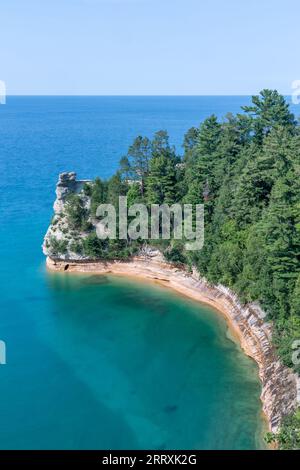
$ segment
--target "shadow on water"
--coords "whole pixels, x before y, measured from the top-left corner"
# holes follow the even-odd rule
[[[81,283],[85,285],[106,285],[110,283],[110,281],[107,276],[103,275],[92,275],[81,279]]]
[[[91,449],[138,448],[139,444],[135,435],[120,412],[111,409],[101,398],[96,396],[86,384],[79,377],[74,368],[70,366],[58,355],[35,337],[30,339],[34,346],[34,354],[31,366],[25,370],[16,366],[23,361],[16,356],[11,358],[10,371],[6,368],[0,369],[1,387],[0,414],[1,418],[0,437],[0,448],[5,449]],[[39,362],[38,357],[43,357],[46,363]],[[13,406],[7,407],[7,399]],[[14,384],[12,388],[12,379]]]

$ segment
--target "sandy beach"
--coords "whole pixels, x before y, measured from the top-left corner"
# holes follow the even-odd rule
[[[271,342],[272,329],[270,324],[265,322],[263,318],[263,312],[255,305],[242,306],[233,294],[222,286],[210,286],[195,270],[192,274],[186,270],[167,263],[159,255],[151,257],[138,256],[127,262],[115,261],[104,261],[90,262],[47,259],[47,268],[52,271],[71,273],[89,273],[102,275],[107,274],[117,275],[157,283],[167,288],[173,289],[180,294],[210,306],[225,317],[231,332],[238,341],[246,354],[255,360],[258,365],[262,388],[261,398],[263,407],[263,411],[269,430],[276,431],[283,416],[290,412],[299,404],[299,379],[292,371],[281,364],[276,355]]]

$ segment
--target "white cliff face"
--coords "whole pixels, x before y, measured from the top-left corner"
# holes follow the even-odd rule
[[[61,173],[56,187],[56,199],[54,203],[54,215],[44,238],[44,241],[42,246],[44,254],[53,258],[68,259],[73,260],[88,259],[76,250],[76,235],[70,231],[64,211],[67,199],[70,194],[76,194],[81,198],[83,205],[88,210],[90,206],[90,198],[84,194],[83,189],[85,183],[91,183],[91,180],[76,180],[76,172],[69,172],[65,173]],[[84,237],[85,233],[82,233],[82,237]]]
[[[81,193],[85,183],[91,183],[91,180],[76,180],[76,172],[68,172],[59,174],[59,179],[56,188],[56,199],[54,203],[54,210],[55,214],[59,214],[63,211],[67,196],[71,193],[79,194]]]
[[[259,373],[262,384],[262,389],[261,398],[263,405],[263,410],[268,419],[270,430],[276,433],[283,417],[293,412],[300,404],[298,391],[299,385],[299,376],[281,363],[276,354],[272,341],[272,327],[271,323],[265,321],[265,314],[257,303],[251,303],[245,306],[240,303],[237,296],[223,285],[209,287],[215,295],[225,303],[231,320],[238,330],[242,346],[246,353],[256,361],[259,367]]]

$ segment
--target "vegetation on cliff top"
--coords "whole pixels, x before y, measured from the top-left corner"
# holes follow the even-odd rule
[[[83,190],[91,197],[90,217],[95,217],[97,205],[106,201],[116,204],[119,195],[127,195],[129,204],[144,202],[146,205],[178,202],[196,204],[203,203],[205,208],[205,247],[199,251],[185,251],[184,244],[174,240],[162,248],[169,260],[197,266],[200,272],[211,282],[224,284],[236,292],[244,302],[258,301],[274,323],[274,342],[283,363],[300,372],[300,366],[292,363],[293,341],[300,338],[300,129],[284,98],[275,91],[263,90],[260,95],[252,97],[252,105],[244,107],[242,113],[235,115],[229,114],[221,122],[214,115],[205,120],[198,128],[190,128],[183,139],[184,156],[180,158],[169,143],[168,134],[164,131],[157,132],[152,141],[145,137],[140,136],[135,139],[126,156],[121,159],[119,171],[108,181],[101,181],[98,177],[91,186]],[[80,241],[83,252],[92,257],[105,257],[130,256],[142,241],[100,241],[92,232]],[[286,419],[278,436],[273,436],[281,448],[299,446],[299,414]],[[73,201],[68,214],[70,224],[81,231],[87,221],[85,212],[74,210],[77,201]]]
[[[244,302],[259,301],[275,324],[274,341],[283,362],[299,372],[300,367],[292,362],[293,341],[300,338],[300,129],[284,98],[275,91],[263,90],[260,95],[252,97],[252,106],[243,107],[243,113],[236,115],[228,114],[223,122],[219,122],[214,115],[205,120],[200,127],[189,129],[184,138],[184,155],[181,161],[169,144],[167,134],[163,130],[157,133],[152,142],[142,137],[137,138],[121,162],[121,173],[123,181],[129,178],[141,181],[140,188],[129,186],[128,189],[132,202],[163,203],[185,202],[194,204],[203,203],[205,208],[205,242],[203,250],[184,252],[184,245],[174,241],[166,251],[169,259],[196,265],[201,273],[211,282],[224,284],[234,290]]]
[[[280,450],[296,450],[300,449],[300,409],[298,409],[294,415],[288,416],[284,419],[281,425],[279,432],[276,434],[271,433],[267,433],[266,440],[269,444],[275,443]]]

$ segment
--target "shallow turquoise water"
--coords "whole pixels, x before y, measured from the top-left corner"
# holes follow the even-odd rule
[[[110,176],[134,136],[140,133],[148,135],[161,128],[170,130],[171,141],[179,148],[184,133],[191,125],[196,125],[212,112],[222,116],[228,111],[236,112],[242,104],[248,103],[248,97],[106,97],[14,98],[8,97],[7,104],[0,107],[1,144],[0,149],[0,261],[0,339],[7,343],[7,364],[0,367],[0,448],[256,448],[261,425],[259,396],[260,390],[256,367],[226,335],[225,323],[222,318],[211,311],[163,289],[111,278],[106,279],[55,275],[46,274],[41,247],[42,239],[51,217],[55,185],[59,171],[76,170],[80,177]]]
[[[29,334],[25,311],[17,334],[7,340],[10,347],[9,364],[1,369],[1,396],[7,399],[0,402],[1,427],[0,442],[2,448],[98,448],[117,449],[140,448],[171,449],[178,448],[192,449],[259,448],[261,427],[259,394],[260,390],[256,367],[226,335],[226,322],[212,310],[159,287],[112,277],[86,276],[63,274],[43,274],[46,290],[42,295],[33,291],[30,300],[33,331]],[[18,342],[18,348],[11,347]]]

